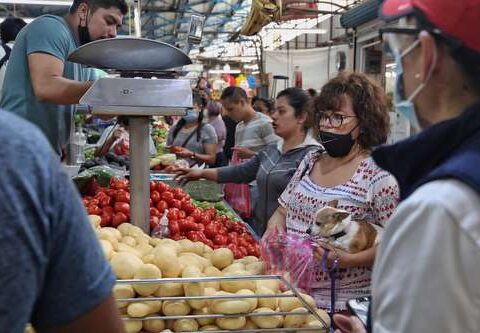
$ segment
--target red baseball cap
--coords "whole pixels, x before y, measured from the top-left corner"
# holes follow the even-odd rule
[[[480,53],[480,0],[385,0],[382,6],[380,14],[381,18],[387,21],[408,15],[412,13],[416,10],[420,11],[428,20],[431,23],[443,33],[460,41],[467,47],[479,53]]]

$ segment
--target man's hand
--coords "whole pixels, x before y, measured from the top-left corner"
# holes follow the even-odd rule
[[[182,186],[184,185],[188,182],[197,180],[203,177],[203,170],[194,168],[195,169],[179,169],[175,171],[176,177],[175,175],[175,179],[179,181],[179,182]]]
[[[337,314],[333,316],[333,318],[337,328],[334,333],[366,333],[366,330],[363,324],[357,317],[353,316],[348,316]]]
[[[245,147],[233,147],[232,150],[236,151],[239,158],[244,159],[248,159],[252,157],[256,154],[254,151],[249,149]]]

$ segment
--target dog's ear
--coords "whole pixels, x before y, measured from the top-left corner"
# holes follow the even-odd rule
[[[333,214],[334,218],[339,221],[342,221],[350,215],[349,213],[345,212],[337,212]]]
[[[338,200],[333,200],[329,202],[328,203],[327,205],[334,208],[337,208],[338,202]]]

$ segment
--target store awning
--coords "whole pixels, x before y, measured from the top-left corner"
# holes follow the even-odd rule
[[[340,22],[343,28],[354,28],[373,20],[377,18],[379,12],[380,6],[383,0],[368,0],[357,6],[345,12],[340,18]]]

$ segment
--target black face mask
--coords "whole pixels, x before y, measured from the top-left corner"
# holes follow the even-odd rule
[[[320,143],[322,144],[329,156],[336,158],[346,156],[350,152],[352,148],[356,141],[352,138],[352,133],[355,128],[347,134],[338,134],[322,131],[320,131],[319,138]]]

